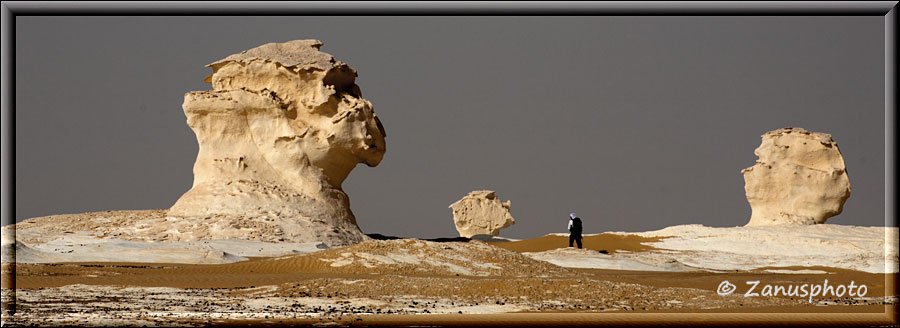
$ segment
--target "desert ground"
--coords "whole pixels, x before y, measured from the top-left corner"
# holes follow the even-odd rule
[[[280,256],[245,256],[247,260],[228,263],[206,264],[118,261],[23,263],[3,263],[4,324],[18,325],[77,326],[115,325],[152,326],[307,324],[320,325],[511,324],[550,322],[588,323],[609,320],[647,319],[660,314],[774,313],[787,314],[806,313],[842,315],[829,320],[889,320],[897,310],[896,273],[876,273],[833,266],[765,266],[742,270],[694,268],[681,264],[658,265],[645,260],[628,262],[644,254],[674,252],[652,246],[675,237],[648,237],[635,234],[606,233],[586,236],[584,249],[567,248],[568,237],[551,235],[526,240],[449,238],[428,240],[371,235],[372,239],[355,245]],[[826,278],[832,284],[866,285],[867,291],[864,297],[744,296],[747,281],[760,281],[759,286],[821,284]],[[733,294],[722,296],[716,290],[725,279],[738,286]],[[654,264],[654,268],[635,270],[602,268],[610,263],[628,268]],[[600,261],[607,264],[579,267],[565,263]],[[555,258],[561,265],[541,259]]]

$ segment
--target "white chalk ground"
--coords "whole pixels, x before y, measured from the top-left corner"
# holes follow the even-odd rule
[[[646,237],[667,237],[658,242],[644,243],[659,250],[640,252],[619,252],[609,255],[586,250],[554,250],[536,253],[525,253],[530,257],[568,267],[655,271],[685,271],[698,270],[717,271],[750,270],[768,267],[822,266],[855,270],[873,273],[898,273],[898,227],[867,227],[829,224],[739,227],[709,227],[694,224],[674,226],[655,231],[643,232],[611,232],[620,235],[631,234]],[[779,270],[778,273],[826,273],[824,270]]]
[[[631,234],[646,237],[666,237],[659,241],[645,243],[657,250],[638,252],[619,251],[612,254],[603,254],[592,250],[564,248],[524,254],[532,258],[565,267],[647,271],[722,271],[751,270],[764,268],[773,273],[827,273],[823,270],[805,269],[779,269],[779,267],[832,267],[875,273],[898,273],[898,227],[870,227],[824,224],[804,226],[710,227],[699,225],[681,225],[648,232],[611,232],[620,235]],[[26,263],[75,262],[123,262],[200,263],[207,264],[239,262],[255,256],[269,257],[314,252],[328,247],[320,243],[272,243],[255,241],[227,240],[180,242],[136,242],[94,235],[84,232],[49,235],[27,229],[18,231],[19,242],[13,241],[11,229],[2,228],[2,262],[12,262],[13,247],[15,246],[16,262]],[[410,258],[398,257],[390,261],[411,262]],[[436,259],[424,258],[413,261],[418,263]],[[40,240],[40,243],[25,243],[21,240]],[[492,240],[516,240],[492,236]],[[380,258],[371,258],[377,262],[385,262]],[[341,260],[332,265],[342,265]]]
[[[479,234],[471,237],[470,239],[473,239],[488,242],[507,242],[518,241],[521,239],[515,239],[498,236],[494,236],[483,234]]]
[[[645,254],[639,258],[633,253],[620,251],[613,254],[603,254],[593,250],[569,248],[560,248],[542,252],[527,252],[522,254],[533,259],[548,262],[559,266],[573,268],[587,268],[636,271],[664,271],[675,272],[704,270],[702,268],[690,267],[676,260],[657,256],[649,256]]]
[[[270,257],[291,254],[299,254],[312,252],[327,248],[323,243],[275,243],[241,240],[223,240],[180,242],[137,242],[108,237],[99,237],[88,232],[67,233],[53,237],[39,236],[47,242],[27,244],[13,239],[13,231],[4,227],[2,231],[2,262],[13,262],[13,254],[15,254],[14,262],[25,263],[81,262],[128,262],[209,264],[230,263],[248,260],[248,257]],[[27,230],[18,230],[16,236],[18,240],[31,240],[35,234]]]
[[[358,265],[368,268],[374,268],[382,266],[397,266],[406,267],[411,270],[427,272],[442,272],[446,274],[453,274],[469,276],[489,276],[499,270],[503,270],[503,260],[497,257],[484,255],[498,249],[484,243],[443,243],[417,240],[410,242],[400,241],[374,241],[369,251],[352,251],[342,252],[336,257],[320,257],[320,261],[327,262],[332,267],[342,267],[350,265]]]

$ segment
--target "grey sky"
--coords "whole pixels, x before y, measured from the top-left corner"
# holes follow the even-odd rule
[[[750,218],[740,170],[753,165],[761,133],[791,125],[832,134],[844,155],[853,191],[841,215],[829,219],[829,223],[873,226],[884,225],[884,17],[295,17],[16,17],[16,219],[55,214],[105,210],[167,208],[190,187],[197,144],[180,108],[185,92],[210,89],[202,80],[212,71],[203,65],[264,43],[313,38],[325,41],[322,50],[355,67],[364,97],[373,103],[387,130],[387,155],[377,168],[357,167],[344,184],[361,228],[367,233],[422,237],[455,237],[449,204],[475,189],[495,189],[502,200],[510,199],[516,223],[501,234],[519,239],[563,231],[570,211],[585,219],[585,232],[653,230],[676,224],[744,225]]]

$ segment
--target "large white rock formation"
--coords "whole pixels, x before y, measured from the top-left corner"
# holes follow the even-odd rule
[[[189,126],[197,136],[199,151],[194,167],[194,184],[168,211],[168,216],[186,220],[207,220],[218,225],[205,236],[192,236],[200,239],[245,238],[248,230],[266,231],[267,239],[291,242],[324,242],[330,246],[351,244],[365,239],[350,209],[349,199],[340,185],[359,162],[373,167],[379,164],[385,152],[385,132],[369,101],[363,99],[359,88],[355,83],[356,71],[328,54],[318,50],[323,43],[317,40],[298,40],[283,43],[269,43],[209,64],[214,73],[205,80],[212,84],[213,90],[191,92],[185,95],[183,109]]]
[[[845,202],[850,195],[850,184],[844,162],[838,147],[829,134],[807,131],[801,128],[784,128],[768,132],[762,136],[762,143],[754,152],[759,158],[754,166],[742,170],[745,182],[745,190],[748,201],[752,209],[752,216],[747,226],[756,226],[794,224],[808,225],[825,223],[828,218],[841,213]]]
[[[511,205],[511,201],[501,202],[497,197],[494,191],[484,190],[479,191],[473,191],[458,201],[448,206],[452,209],[455,226],[461,237],[471,238],[473,235],[485,234],[498,237],[500,229],[508,227],[515,223],[515,221],[509,212]]]

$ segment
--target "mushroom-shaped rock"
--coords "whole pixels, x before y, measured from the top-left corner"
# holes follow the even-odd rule
[[[499,236],[499,230],[513,225],[515,221],[509,212],[512,201],[501,202],[496,195],[494,191],[484,190],[479,191],[473,191],[458,201],[448,207],[452,209],[455,226],[461,237],[471,238],[473,235],[485,234],[493,236]]]
[[[319,50],[323,42],[316,40],[298,40],[282,43],[269,43],[209,64],[214,73],[205,80],[212,84],[213,90],[186,93],[183,108],[189,126],[197,136],[199,150],[193,170],[193,186],[168,210],[168,215],[183,220],[201,220],[197,223],[216,222],[207,235],[192,235],[195,239],[236,238],[254,238],[262,232],[266,240],[296,242],[323,242],[330,246],[346,245],[366,239],[350,209],[348,196],[342,191],[341,184],[355,166],[360,163],[373,167],[379,164],[385,152],[385,132],[369,101],[362,98],[359,88],[355,83],[356,71],[332,56]]]
[[[828,218],[841,213],[845,202],[850,195],[850,184],[845,165],[838,147],[829,134],[808,131],[801,128],[784,128],[765,133],[762,137],[762,143],[754,152],[759,158],[754,166],[742,170],[745,182],[745,193],[752,210],[752,216],[747,226],[757,226],[795,224],[809,225],[825,223]]]

